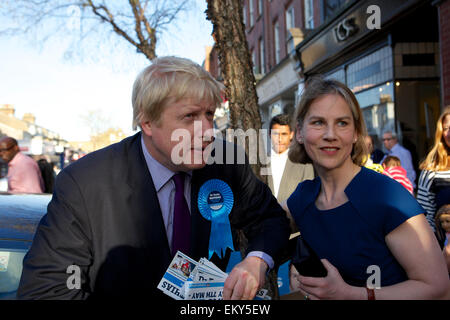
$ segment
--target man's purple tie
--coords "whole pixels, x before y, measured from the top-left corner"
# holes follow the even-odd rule
[[[185,173],[176,173],[172,178],[175,184],[175,200],[173,222],[172,250],[173,256],[178,250],[180,251],[189,256],[190,242],[190,232],[191,228],[190,221],[190,214],[188,205],[184,196],[184,183]]]

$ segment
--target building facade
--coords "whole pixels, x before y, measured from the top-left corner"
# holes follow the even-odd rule
[[[244,23],[256,81],[256,86],[263,124],[263,128],[267,128],[270,118],[279,113],[291,113],[308,77],[318,74],[339,80],[352,89],[361,105],[368,130],[378,148],[382,148],[381,138],[383,131],[393,130],[398,133],[401,143],[411,151],[415,166],[426,155],[433,142],[436,121],[443,107],[450,104],[450,0],[271,0],[243,0]],[[220,69],[217,62],[217,54],[212,48],[210,57],[215,60],[211,73],[220,77]]]
[[[34,115],[30,113],[25,113],[21,120],[15,116],[15,108],[9,104],[0,105],[0,136],[9,136],[17,140],[20,148],[23,153],[30,155],[44,155],[53,156],[64,151],[64,147],[68,147],[68,142],[61,138],[59,134],[45,128],[36,124]]]
[[[343,6],[337,14],[318,28],[296,47],[297,71],[301,76],[300,87],[305,79],[315,74],[320,74],[343,81],[355,94],[361,106],[369,133],[373,136],[377,147],[382,148],[381,137],[384,131],[391,130],[396,131],[402,144],[411,151],[416,169],[420,160],[425,156],[433,143],[436,121],[443,107],[442,92],[446,91],[441,80],[441,57],[445,57],[440,46],[438,6],[431,1],[409,0],[372,0],[368,1],[352,1]]]

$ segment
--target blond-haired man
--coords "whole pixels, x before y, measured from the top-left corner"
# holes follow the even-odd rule
[[[172,57],[157,58],[139,74],[134,84],[132,98],[134,127],[140,127],[140,132],[114,145],[88,155],[61,171],[57,179],[53,198],[49,205],[47,214],[40,223],[33,245],[24,260],[24,268],[18,293],[20,298],[57,298],[80,299],[91,297],[140,297],[159,298],[166,297],[156,288],[176,251],[180,250],[194,259],[208,257],[212,239],[223,237],[222,233],[213,232],[203,205],[204,191],[214,180],[226,184],[233,195],[233,201],[224,200],[225,207],[231,204],[228,218],[234,241],[238,229],[243,230],[249,241],[249,252],[247,257],[233,269],[225,283],[224,299],[252,299],[264,280],[265,273],[277,260],[289,237],[287,218],[268,188],[254,176],[247,164],[207,163],[211,143],[214,113],[221,100],[221,85],[198,65],[187,59]],[[68,289],[66,268],[72,264],[81,268],[81,288]],[[228,250],[224,257],[214,253],[211,260],[224,269],[230,256]]]

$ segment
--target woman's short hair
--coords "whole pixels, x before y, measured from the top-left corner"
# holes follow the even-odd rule
[[[331,79],[325,79],[321,76],[314,76],[305,82],[305,88],[295,110],[292,127],[297,129],[302,127],[306,115],[311,105],[316,99],[329,94],[335,94],[339,95],[345,100],[349,107],[353,116],[354,124],[357,135],[357,140],[353,147],[351,155],[353,163],[361,166],[364,165],[365,157],[368,153],[364,138],[367,134],[366,126],[363,117],[358,101],[352,91],[346,86],[337,80]],[[293,139],[289,153],[289,159],[294,162],[301,163],[312,163],[303,145],[298,142],[297,139]]]
[[[153,59],[151,65],[142,70],[134,82],[132,95],[133,117],[133,128],[135,131],[140,122],[149,120],[158,122],[163,110],[168,103],[173,103],[185,98],[192,99],[194,103],[206,101],[219,106],[222,101],[222,95],[223,85],[214,79],[211,74],[196,63],[188,59],[170,56]]]
[[[424,161],[420,164],[419,168],[423,170],[440,171],[447,170],[450,165],[450,147],[446,145],[445,139],[443,135],[443,126],[444,120],[446,116],[450,116],[450,106],[446,106],[443,111],[438,120],[436,126],[435,139],[434,144],[432,148],[426,157]]]

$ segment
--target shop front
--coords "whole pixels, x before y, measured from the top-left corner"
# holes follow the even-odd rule
[[[421,159],[425,156],[433,142],[435,124],[441,110],[440,89],[438,14],[437,8],[429,1],[372,0],[351,2],[331,21],[325,24],[311,36],[296,47],[296,52],[298,61],[297,70],[304,80],[316,74],[321,74],[328,78],[334,78],[344,83],[354,92],[363,111],[364,118],[370,135],[374,138],[374,143],[378,148],[383,149],[381,138],[384,131],[391,130],[397,133],[400,143],[410,150],[416,167]],[[379,18],[379,29],[372,22]],[[374,5],[378,10],[370,10]]]

